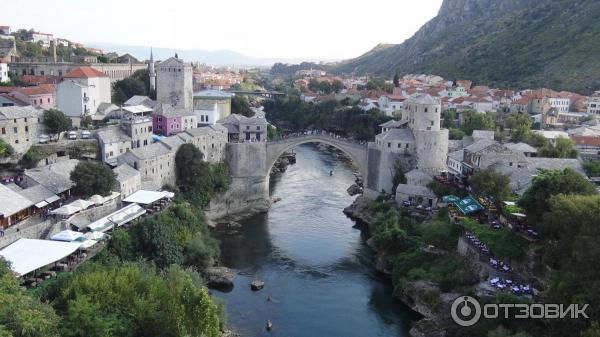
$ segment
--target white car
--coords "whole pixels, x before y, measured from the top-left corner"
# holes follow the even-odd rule
[[[48,135],[44,134],[43,134],[39,136],[38,142],[41,144],[47,144],[49,142],[50,138]]]
[[[91,137],[91,132],[89,131],[82,131],[81,134],[81,139],[90,139]]]
[[[67,139],[73,140],[77,139],[77,132],[75,131],[69,131],[67,137],[69,138]]]

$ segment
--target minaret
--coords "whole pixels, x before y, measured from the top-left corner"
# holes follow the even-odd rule
[[[151,53],[149,62],[148,67],[150,86],[150,90],[152,91],[156,91],[156,75],[154,62],[153,57],[152,46],[151,48]]]

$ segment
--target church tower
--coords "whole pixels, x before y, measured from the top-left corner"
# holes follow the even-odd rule
[[[152,91],[156,91],[156,77],[155,66],[153,56],[152,46],[151,51],[150,60],[148,65],[148,69],[150,86],[150,90]]]

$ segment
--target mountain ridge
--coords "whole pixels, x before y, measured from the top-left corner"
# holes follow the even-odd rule
[[[395,73],[433,73],[450,79],[469,78],[479,83],[513,88],[545,86],[563,90],[571,90],[588,93],[600,89],[600,23],[600,1],[591,0],[444,0],[436,17],[425,24],[410,38],[400,44],[380,50],[372,50],[354,59],[341,62],[334,71],[348,73],[368,73],[391,76]]]

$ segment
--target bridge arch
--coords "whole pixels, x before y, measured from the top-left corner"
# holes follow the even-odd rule
[[[271,141],[267,143],[267,159],[266,164],[267,174],[268,174],[279,157],[285,152],[297,146],[308,143],[323,143],[334,147],[340,150],[350,157],[359,170],[360,173],[365,181],[367,177],[367,145],[358,144],[341,139],[334,138],[327,135],[308,135],[275,141]]]

